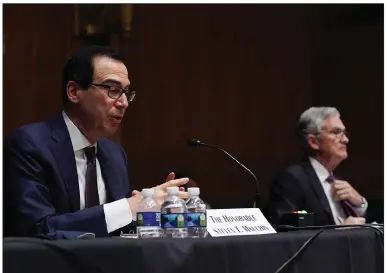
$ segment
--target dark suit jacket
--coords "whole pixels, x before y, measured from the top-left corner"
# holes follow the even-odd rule
[[[293,165],[286,169],[275,181],[271,191],[270,198],[264,209],[264,213],[270,223],[278,224],[284,213],[301,210],[305,210],[316,214],[314,219],[315,225],[328,225],[335,224],[330,207],[323,188],[313,168],[308,159],[304,159],[301,163]]]
[[[76,165],[74,153],[68,130],[61,114],[49,120],[23,126],[11,133],[4,142],[3,168],[4,172],[4,211],[5,215],[4,222],[4,236],[35,236],[57,231],[70,231],[91,232],[99,236],[108,236],[104,213],[102,205],[80,210],[80,197]],[[107,139],[101,139],[98,143],[97,155],[106,187],[108,202],[120,199],[129,196],[131,192],[127,168],[127,158],[121,146]]]

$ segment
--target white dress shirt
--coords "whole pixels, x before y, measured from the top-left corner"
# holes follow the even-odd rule
[[[331,209],[335,223],[339,225],[343,224],[345,218],[345,214],[341,205],[341,203],[335,200],[332,191],[332,184],[327,181],[329,175],[329,171],[318,161],[314,157],[309,157],[310,162],[318,177],[323,188]],[[364,207],[353,207],[358,212],[360,216],[364,216],[368,205],[366,201]]]
[[[132,222],[132,215],[128,201],[125,198],[106,204],[106,187],[103,179],[99,162],[97,157],[96,161],[97,177],[97,182],[99,199],[99,203],[103,205],[104,214],[108,233],[112,232],[129,224]],[[68,130],[73,147],[79,183],[80,203],[80,208],[81,210],[85,208],[85,196],[87,161],[85,153],[83,149],[90,146],[95,146],[98,151],[97,144],[91,145],[90,143],[65,113],[63,110],[62,114]]]

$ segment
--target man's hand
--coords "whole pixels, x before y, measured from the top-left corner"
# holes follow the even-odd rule
[[[185,191],[184,187],[180,187],[182,185],[186,184],[189,180],[189,178],[186,178],[174,179],[175,175],[172,171],[167,177],[166,182],[162,184],[155,187],[154,188],[155,192],[154,197],[160,204],[162,204],[167,196],[167,188],[175,186],[175,187],[179,187],[179,195],[178,196],[183,199],[187,199],[190,195]]]
[[[365,218],[361,217],[354,217],[350,216],[344,220],[344,225],[361,225],[365,224]]]
[[[136,191],[133,191],[132,194],[132,197],[128,198],[127,197],[128,204],[129,202],[130,211],[132,214],[132,220],[136,220],[137,213],[137,209],[138,205],[141,201],[143,198],[143,197],[137,190],[136,192],[139,194],[133,194]]]
[[[186,184],[189,180],[189,178],[185,178],[175,179],[175,175],[172,171],[166,178],[166,182],[153,188],[155,192],[154,193],[154,199],[160,203],[160,204],[164,202],[164,201],[167,196],[167,187],[171,187],[176,186],[180,188],[179,197],[183,199],[187,199],[189,196],[187,192],[186,193],[184,187],[180,187],[182,185]],[[140,192],[136,190],[135,189],[132,193],[132,197],[135,197],[142,199],[142,196]],[[133,212],[133,208],[131,206],[132,210]]]
[[[336,180],[332,183],[332,187],[333,195],[336,201],[349,200],[353,205],[358,207],[359,206],[363,203],[362,196],[346,181],[340,180]]]

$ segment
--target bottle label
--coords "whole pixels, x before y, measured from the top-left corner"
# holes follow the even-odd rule
[[[161,214],[161,227],[164,228],[186,228],[187,226],[187,217],[185,213],[172,213],[168,214]]]
[[[137,212],[137,226],[160,226],[160,213],[158,212]]]
[[[207,226],[207,222],[206,213],[204,212],[189,212],[191,213],[187,213],[187,227],[197,227],[195,228],[201,227],[205,227]]]

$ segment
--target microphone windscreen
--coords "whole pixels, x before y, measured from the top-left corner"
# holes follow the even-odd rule
[[[197,147],[201,146],[201,142],[194,138],[189,138],[187,142],[188,146]]]

